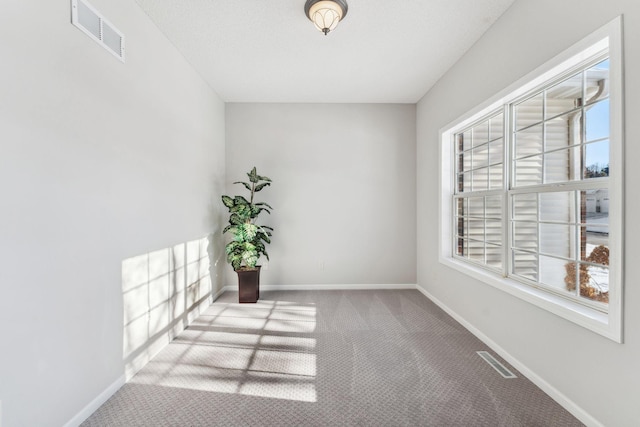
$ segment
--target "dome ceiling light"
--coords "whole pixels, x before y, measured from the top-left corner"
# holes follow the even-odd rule
[[[314,24],[318,29],[326,35],[331,31],[335,29],[338,24],[346,15],[348,10],[348,6],[345,0],[307,0],[305,4],[305,14]]]

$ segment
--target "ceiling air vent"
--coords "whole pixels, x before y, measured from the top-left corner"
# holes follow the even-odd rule
[[[72,24],[78,28],[106,49],[124,63],[124,35],[118,30],[109,22],[94,8],[90,4],[83,0],[71,0],[72,14]]]

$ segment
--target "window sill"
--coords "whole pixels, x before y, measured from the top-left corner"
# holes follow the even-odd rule
[[[440,263],[493,287],[578,325],[618,343],[622,343],[621,328],[611,315],[526,285],[512,279],[500,277],[486,270],[457,260],[451,257],[440,256]]]

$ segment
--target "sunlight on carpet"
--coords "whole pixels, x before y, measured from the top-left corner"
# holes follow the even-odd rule
[[[129,382],[139,384],[149,384],[205,391],[246,395],[309,402],[316,402],[315,378],[317,374],[316,339],[308,336],[316,330],[316,310],[314,304],[304,304],[281,301],[261,301],[255,304],[218,303],[211,306],[186,330]]]

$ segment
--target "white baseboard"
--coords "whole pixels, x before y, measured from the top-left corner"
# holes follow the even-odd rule
[[[63,427],[77,427],[88,418],[115,393],[125,384],[125,376],[122,375],[95,398],[70,420]]]
[[[210,300],[211,303],[215,302],[222,294],[228,290],[230,291],[231,290],[229,286],[225,286],[227,287],[222,287],[218,292],[214,294],[212,293]]]
[[[260,285],[260,291],[267,291],[308,290],[312,291],[319,290],[361,290],[408,289],[417,289],[417,284],[330,284],[326,285],[314,284],[308,284],[304,285],[300,284],[295,284],[293,285]],[[220,294],[227,291],[233,292],[237,292],[238,288],[236,284],[229,286],[225,286],[216,297]]]
[[[157,337],[156,341],[149,346],[149,352],[140,355],[140,360],[136,359],[125,365],[125,373],[109,386],[69,421],[65,425],[65,427],[74,427],[78,426],[92,414],[126,383],[127,378],[131,378],[165,347],[174,337],[178,333],[185,329],[191,322],[190,313],[196,315],[203,311],[224,292],[224,288],[214,295],[203,299],[197,304],[193,306],[184,314],[182,325],[177,332],[170,328],[161,336]]]
[[[415,288],[418,290],[478,338],[519,371],[527,378],[584,424],[590,427],[605,427],[598,421],[581,407],[574,402],[522,363],[512,356],[500,346],[466,320],[428,292],[419,286]]]

